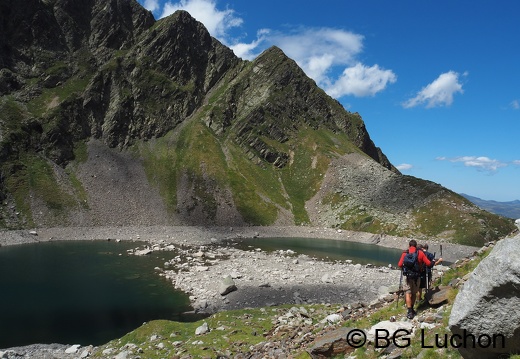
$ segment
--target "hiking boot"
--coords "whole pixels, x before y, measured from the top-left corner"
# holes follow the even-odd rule
[[[411,308],[408,309],[407,318],[411,320],[412,319],[413,319],[416,314],[416,312]]]

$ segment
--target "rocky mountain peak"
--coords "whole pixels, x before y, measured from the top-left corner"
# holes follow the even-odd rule
[[[513,228],[513,224],[487,214],[440,186],[401,175],[371,139],[359,114],[346,111],[340,103],[329,96],[277,47],[271,47],[253,61],[244,61],[208,33],[204,26],[183,10],[157,21],[134,0],[0,0],[0,200],[0,226],[11,227],[96,224],[100,217],[115,225],[140,223],[156,224],[151,218],[162,218],[160,223],[201,225],[290,224],[308,224],[385,233],[462,237],[467,241],[495,238]],[[139,215],[139,210],[118,212],[118,208],[163,208],[157,216]],[[143,196],[126,196],[137,188]],[[476,229],[468,234],[467,223],[474,223]],[[128,183],[129,189],[121,193],[121,183]],[[344,183],[328,180],[335,177],[345,179]],[[114,176],[99,173],[101,167]],[[156,198],[162,198],[161,206],[156,205]]]

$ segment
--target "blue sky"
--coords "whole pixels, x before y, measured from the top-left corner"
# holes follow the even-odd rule
[[[212,36],[231,48],[241,58],[251,60],[272,45],[278,46],[330,95],[340,101],[346,109],[361,115],[374,142],[403,173],[436,182],[452,190],[489,200],[506,201],[520,199],[520,153],[518,137],[520,130],[520,1],[460,0],[410,0],[396,1],[374,0],[324,0],[320,2],[283,1],[215,0],[137,0],[158,19],[169,15],[178,9],[184,9],[206,26]]]

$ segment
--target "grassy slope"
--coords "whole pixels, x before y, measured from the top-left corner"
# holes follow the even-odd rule
[[[241,215],[248,223],[258,225],[268,225],[274,223],[277,218],[279,208],[291,210],[297,224],[309,224],[309,219],[304,205],[318,190],[331,158],[353,150],[345,135],[334,133],[328,130],[313,130],[306,127],[299,131],[296,137],[283,144],[274,144],[281,150],[294,153],[290,164],[281,169],[265,163],[248,160],[242,148],[234,142],[231,136],[218,136],[199,119],[194,119],[177,133],[172,132],[163,138],[140,145],[140,154],[144,159],[146,171],[151,182],[158,186],[170,209],[174,212],[177,205],[177,195],[178,183],[182,175],[186,174],[197,190],[197,195],[204,200],[207,211],[212,212],[216,202],[214,189],[207,185],[208,181],[214,183],[217,188],[232,190],[234,201]]]

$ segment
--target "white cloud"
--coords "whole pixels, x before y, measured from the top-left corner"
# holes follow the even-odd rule
[[[158,0],[144,0],[144,1],[143,7],[152,12],[154,12],[159,9],[159,5]]]
[[[520,109],[520,101],[518,100],[513,100],[510,104],[512,108],[516,110]]]
[[[328,82],[327,73],[333,66],[350,65],[356,63],[355,59],[361,52],[363,48],[363,36],[343,30],[327,28],[306,28],[300,27],[292,30],[290,34],[273,33],[269,40],[271,44],[280,47],[289,57],[293,59],[299,64],[309,77],[313,78],[318,83]]]
[[[409,108],[421,105],[426,104],[426,108],[429,108],[443,106],[448,106],[452,104],[454,94],[459,93],[463,93],[462,85],[459,81],[459,74],[450,70],[449,72],[441,74],[438,78],[424,88],[414,97],[403,103],[403,108]],[[468,75],[465,72],[463,76]]]
[[[373,96],[377,93],[385,89],[387,85],[396,82],[397,76],[390,70],[386,70],[380,69],[378,65],[371,66],[370,68],[359,63],[354,66],[346,69],[337,81],[325,90],[326,92],[333,97],[341,97],[347,95],[353,95],[358,97]]]
[[[235,42],[235,44],[229,46],[234,51],[235,55],[243,59],[249,60],[253,60],[255,58],[259,55],[258,49],[259,49],[261,44],[266,41],[271,31],[268,29],[262,29],[257,32],[257,39],[249,43],[243,43]]]
[[[520,160],[515,160],[512,162],[513,164],[514,165],[520,166]]]
[[[414,166],[412,164],[402,163],[404,164],[397,165],[396,168],[400,171],[404,171],[411,170]]]
[[[167,2],[164,6],[161,18],[170,15],[178,10],[184,10],[189,12],[194,18],[203,23],[211,35],[226,43],[227,31],[231,28],[241,26],[243,22],[243,20],[235,15],[234,10],[229,9],[222,11],[218,10],[216,6],[216,1],[212,0],[181,0],[180,2],[176,3]]]
[[[468,167],[472,167],[482,171],[495,172],[500,168],[506,167],[507,163],[502,162],[498,160],[483,156],[479,157],[473,156],[459,156],[461,157],[450,158],[442,157],[438,157],[437,160],[446,160],[455,163],[459,162],[463,164]]]

